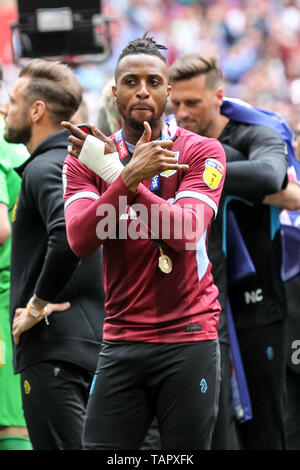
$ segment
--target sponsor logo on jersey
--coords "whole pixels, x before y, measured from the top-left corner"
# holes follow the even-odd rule
[[[217,189],[219,186],[221,181],[224,174],[224,168],[222,164],[217,160],[212,158],[208,158],[205,162],[205,167],[203,175],[203,179],[209,188],[213,189]]]
[[[155,191],[159,189],[160,188],[160,184],[159,175],[154,175],[156,176],[152,177],[151,182],[151,188],[150,186],[151,191]]]
[[[160,176],[166,177],[167,178],[171,176],[177,172],[177,170],[173,170],[171,169],[169,170],[165,170],[164,172],[160,173]],[[180,152],[179,151],[175,152],[175,155],[174,155],[178,163],[178,161]]]

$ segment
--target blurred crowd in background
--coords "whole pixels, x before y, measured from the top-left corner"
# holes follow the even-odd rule
[[[96,116],[98,99],[107,80],[113,73],[117,57],[124,45],[130,40],[142,35],[145,31],[149,31],[156,41],[168,46],[167,57],[169,65],[182,53],[198,51],[202,54],[216,54],[219,58],[225,80],[225,89],[227,96],[238,97],[254,105],[279,112],[294,127],[299,118],[300,112],[300,0],[102,0],[102,12],[116,20],[112,25],[112,57],[102,64],[88,64],[78,67],[77,72],[86,92],[86,100],[90,113],[90,120],[95,120]],[[8,80],[14,81],[16,75],[15,69],[5,58]],[[6,4],[0,7],[0,12],[13,7],[14,2],[10,0],[0,0]]]

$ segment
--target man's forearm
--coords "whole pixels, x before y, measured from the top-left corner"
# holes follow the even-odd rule
[[[78,257],[86,257],[93,253],[98,247],[102,245],[107,238],[113,237],[116,231],[120,217],[126,210],[127,204],[128,206],[137,194],[130,191],[124,183],[120,175],[115,182],[96,200],[86,199],[78,199],[68,205],[65,211],[65,216],[68,240],[71,248]],[[103,223],[105,229],[102,234],[98,227]]]
[[[184,250],[190,244],[196,244],[204,233],[213,216],[213,210],[207,204],[192,198],[186,198],[182,200],[186,204],[173,204],[157,196],[147,189],[145,186],[141,185],[138,189],[132,208],[142,209],[140,212],[140,219],[149,229],[150,236],[163,240],[170,246],[177,251]]]
[[[285,189],[280,191],[274,194],[269,195],[264,198],[263,202],[264,204],[276,206],[285,209],[293,211],[296,210],[300,210],[300,186],[296,183],[290,181]]]
[[[273,194],[281,190],[285,177],[286,169],[282,167],[280,171],[267,161],[261,161],[253,160],[251,161],[232,162],[227,164],[227,172],[224,187],[224,192],[227,194],[235,195],[243,197],[245,195],[249,198],[253,197],[254,199],[263,198],[269,194]]]
[[[34,291],[36,301],[43,308],[43,303],[53,302],[57,296],[70,280],[77,268],[80,261],[78,257],[73,253],[69,246],[65,230],[62,226],[61,229],[53,230],[48,240],[47,251],[45,255],[43,265],[36,283]]]

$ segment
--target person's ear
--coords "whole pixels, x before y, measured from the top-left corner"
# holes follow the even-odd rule
[[[46,111],[46,105],[43,101],[39,100],[37,101],[35,101],[30,107],[29,114],[30,112],[30,117],[33,123],[36,123],[40,121],[40,120],[44,115]]]
[[[221,106],[223,102],[224,96],[224,89],[222,87],[218,87],[216,90],[215,94],[218,105]]]

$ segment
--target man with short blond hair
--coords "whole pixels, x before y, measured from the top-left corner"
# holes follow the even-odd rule
[[[279,207],[283,202],[283,197],[293,191],[290,185],[286,185],[288,127],[284,123],[287,139],[285,142],[277,130],[283,122],[281,118],[253,108],[246,103],[233,99],[224,98],[220,68],[214,57],[207,57],[195,52],[178,58],[169,69],[169,78],[172,88],[171,103],[178,125],[198,134],[218,139],[226,151],[227,173],[218,216],[212,227],[209,243],[209,255],[212,261],[214,277],[220,292],[219,299],[224,313],[227,307],[228,291],[238,336],[252,404],[253,417],[239,425],[242,437],[242,447],[248,449],[285,449],[284,422],[285,378],[285,323],[286,309],[284,288],[281,277],[281,244],[279,218]],[[221,395],[226,402],[220,404],[220,412],[212,446],[221,449],[231,449],[239,444],[231,439],[234,434],[234,421],[232,403],[228,329],[225,323],[226,315],[222,313],[219,330],[222,348],[223,384]],[[230,208],[233,212],[255,268],[255,274],[229,286],[227,281],[226,232],[227,212]],[[254,292],[253,300],[249,301],[249,294]]]

